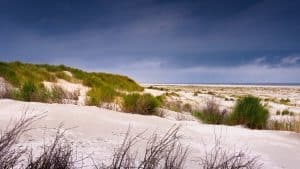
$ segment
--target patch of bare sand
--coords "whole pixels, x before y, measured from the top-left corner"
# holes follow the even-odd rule
[[[69,92],[74,92],[79,91],[79,95],[77,104],[80,105],[85,105],[86,95],[86,94],[90,88],[83,85],[84,84],[78,83],[72,83],[62,79],[58,79],[56,83],[52,82],[50,82],[44,81],[43,83],[45,86],[46,87],[50,89],[55,85],[60,87],[64,90],[68,91]]]

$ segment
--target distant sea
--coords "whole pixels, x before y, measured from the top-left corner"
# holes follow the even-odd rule
[[[144,84],[161,85],[235,85],[239,86],[237,85],[246,86],[300,86],[300,83],[144,83]]]
[[[201,84],[208,85],[246,85],[261,86],[300,86],[300,83],[199,83],[201,86]],[[187,84],[189,84],[188,82]]]

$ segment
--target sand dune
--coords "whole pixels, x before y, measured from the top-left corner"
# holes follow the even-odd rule
[[[223,138],[224,146],[230,149],[234,147],[237,148],[248,149],[252,155],[259,155],[264,164],[263,168],[271,169],[282,168],[295,169],[299,168],[300,154],[300,135],[295,133],[289,132],[258,130],[251,130],[236,126],[235,127],[225,126],[208,125],[202,124],[196,121],[180,121],[152,116],[145,116],[112,111],[95,107],[71,105],[35,103],[33,102],[29,103],[10,100],[0,100],[0,128],[4,129],[10,120],[21,116],[25,110],[33,114],[45,112],[47,116],[38,122],[34,124],[34,127],[46,127],[50,128],[57,127],[62,121],[66,128],[73,127],[77,127],[68,131],[67,135],[78,147],[79,152],[86,155],[92,154],[95,159],[102,160],[109,160],[114,149],[112,148],[120,143],[129,125],[132,127],[132,134],[138,133],[147,129],[145,136],[150,135],[155,131],[162,134],[175,124],[182,125],[181,132],[183,135],[182,144],[189,146],[190,151],[187,162],[186,168],[199,168],[198,159],[203,153],[206,146],[211,146],[215,133]],[[49,139],[48,135],[45,135],[42,129],[36,129],[31,131],[22,138],[21,144],[32,146],[41,144],[45,138]]]

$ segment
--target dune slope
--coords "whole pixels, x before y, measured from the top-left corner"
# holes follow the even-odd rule
[[[65,128],[74,127],[68,131],[67,137],[74,141],[78,148],[79,152],[86,155],[92,153],[94,158],[98,160],[109,160],[115,148],[121,141],[129,125],[131,126],[133,135],[143,131],[147,129],[145,136],[152,134],[154,131],[161,134],[167,131],[174,124],[182,125],[181,132],[183,136],[182,141],[184,145],[189,146],[190,151],[187,162],[186,168],[199,168],[198,159],[204,152],[205,148],[209,147],[212,143],[215,135],[221,136],[225,147],[230,149],[234,148],[247,150],[253,155],[259,155],[264,168],[272,169],[273,168],[283,168],[294,169],[298,168],[300,159],[300,135],[295,133],[287,132],[256,130],[251,130],[240,127],[220,126],[201,124],[195,121],[178,121],[152,116],[144,116],[112,111],[95,107],[57,104],[49,104],[8,100],[0,100],[0,129],[4,129],[12,120],[20,117],[25,110],[32,114],[44,112],[47,116],[38,122],[34,124],[34,127],[45,127],[50,128],[57,127],[62,121]],[[22,139],[21,144],[33,146],[42,142],[46,137],[43,130],[36,129],[26,134]]]

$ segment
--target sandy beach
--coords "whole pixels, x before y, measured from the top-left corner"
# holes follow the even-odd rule
[[[91,106],[82,106],[66,104],[59,104],[29,103],[4,99],[0,101],[0,128],[3,129],[11,122],[11,119],[18,119],[26,109],[31,114],[36,114],[45,112],[46,117],[35,123],[33,127],[38,128],[28,132],[22,139],[20,143],[24,145],[33,146],[40,145],[44,141],[52,138],[45,134],[43,128],[55,128],[62,122],[65,128],[73,128],[67,131],[68,138],[77,146],[78,152],[84,155],[92,155],[94,159],[109,161],[113,152],[115,147],[120,143],[128,127],[131,126],[133,135],[146,130],[145,137],[154,132],[162,134],[175,124],[182,126],[180,132],[183,136],[182,141],[183,145],[188,146],[190,151],[187,160],[186,168],[195,169],[199,167],[197,160],[207,147],[212,144],[212,140],[214,140],[215,135],[221,136],[223,144],[229,149],[233,148],[247,150],[254,156],[258,156],[263,164],[263,168],[272,169],[283,168],[294,169],[298,168],[300,157],[300,135],[292,132],[259,130],[252,130],[237,126],[232,127],[220,125],[221,126],[202,124],[196,121],[182,121],[172,120],[155,116],[145,116],[112,111]],[[87,169],[91,162],[87,160],[86,163]]]

